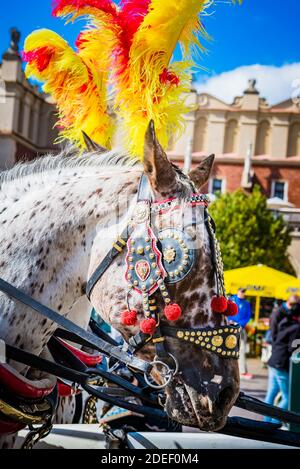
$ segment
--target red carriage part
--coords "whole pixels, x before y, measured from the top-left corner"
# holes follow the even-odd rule
[[[4,420],[0,420],[0,435],[8,435],[16,433],[21,430],[27,427],[23,424],[22,423],[9,421]]]
[[[25,399],[42,399],[46,397],[51,394],[55,387],[56,382],[54,383],[49,380],[51,379],[44,379],[37,381],[31,381],[25,377],[21,375],[15,370],[11,367],[5,364],[0,365],[0,381],[8,390],[8,391],[21,397]]]
[[[76,394],[80,394],[81,392],[80,390],[76,390],[71,386],[61,382],[61,381],[58,380],[58,393],[59,397],[69,397]]]
[[[98,354],[89,354],[73,346],[61,339],[57,339],[70,351],[80,360],[88,367],[94,367],[98,365],[102,362],[102,355],[97,353]]]

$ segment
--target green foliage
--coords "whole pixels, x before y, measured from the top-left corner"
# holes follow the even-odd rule
[[[291,265],[287,254],[287,250],[291,242],[290,230],[289,229],[281,216],[275,216],[267,207],[267,199],[261,192],[258,186],[253,189],[253,193],[249,195],[240,190],[220,196],[215,202],[211,204],[210,213],[214,219],[217,227],[217,234],[221,247],[225,270],[259,264],[260,263],[284,272],[294,275],[294,271]]]

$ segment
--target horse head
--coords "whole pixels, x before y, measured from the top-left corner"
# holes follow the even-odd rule
[[[238,329],[228,325],[226,317],[222,314],[212,312],[211,300],[217,293],[215,265],[213,261],[211,225],[204,202],[206,198],[200,196],[199,191],[209,178],[214,159],[211,155],[187,176],[170,162],[157,139],[153,123],[151,123],[145,136],[144,174],[152,199],[150,205],[138,197],[136,214],[138,222],[133,214],[133,229],[127,243],[127,256],[124,252],[98,283],[91,296],[93,305],[121,334],[128,341],[140,331],[138,325],[155,340],[145,342],[144,347],[137,352],[141,358],[153,360],[158,354],[158,361],[164,361],[161,355],[166,356],[176,369],[165,387],[165,409],[170,417],[182,424],[197,426],[203,430],[216,430],[222,427],[239,391],[239,377],[237,357]],[[153,378],[160,385],[161,379],[158,367],[154,367]],[[126,308],[130,313],[129,320],[122,321],[122,312]],[[156,324],[156,328],[147,330],[146,325]]]

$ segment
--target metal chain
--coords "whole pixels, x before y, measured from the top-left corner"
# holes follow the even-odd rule
[[[41,427],[34,429],[34,428],[31,424],[29,427],[31,431],[28,434],[21,448],[22,449],[30,450],[31,449],[42,439],[48,436],[52,430],[53,426],[53,420],[52,416],[49,416],[49,417],[46,421]]]

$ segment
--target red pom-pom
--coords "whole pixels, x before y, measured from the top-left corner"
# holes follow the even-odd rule
[[[121,321],[123,325],[130,326],[135,326],[137,322],[137,312],[134,310],[126,310],[121,313]]]
[[[141,320],[140,327],[141,331],[146,334],[151,335],[154,333],[157,326],[156,322],[153,318],[149,318],[142,321]]]
[[[227,299],[223,296],[216,296],[212,298],[211,303],[211,308],[214,313],[223,313],[227,310],[227,306],[228,304]]]
[[[177,321],[180,317],[182,313],[181,307],[177,304],[175,303],[173,304],[167,305],[164,309],[164,313],[166,317],[169,321]]]
[[[233,301],[232,300],[228,300],[228,304],[227,309],[225,313],[226,316],[236,316],[238,313],[238,308],[237,304]]]

